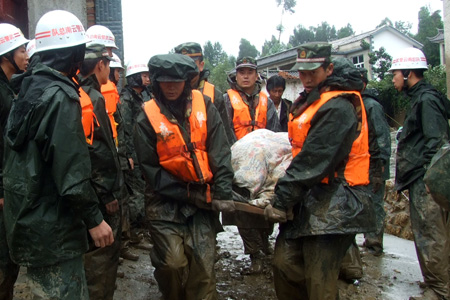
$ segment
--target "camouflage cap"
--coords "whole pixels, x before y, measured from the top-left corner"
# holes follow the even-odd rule
[[[238,68],[243,68],[245,67],[253,69],[257,69],[257,66],[256,59],[251,57],[246,56],[241,58],[236,61],[236,70],[240,69]]]
[[[202,56],[202,49],[200,45],[200,44],[193,42],[186,42],[188,43],[183,43],[179,45],[174,48],[175,53],[186,55],[192,58],[196,58],[197,57]]]
[[[109,56],[109,54],[106,48],[103,44],[99,44],[93,43],[95,44],[91,44],[86,47],[84,59],[91,59],[102,58],[106,58],[111,61],[113,60],[113,58]]]
[[[308,43],[301,45],[297,48],[298,54],[297,58],[295,68],[299,70],[314,70],[320,67],[326,60],[326,59],[331,57],[331,44],[326,43],[322,42],[314,42],[312,43]]]
[[[190,80],[199,73],[197,66],[193,60],[188,57],[184,55],[178,54],[164,54],[160,55],[156,55],[151,58],[148,63],[149,70],[152,82],[178,82]]]

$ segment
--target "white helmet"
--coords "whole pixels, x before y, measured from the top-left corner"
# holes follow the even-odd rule
[[[141,60],[133,60],[133,59],[128,62],[126,72],[126,76],[130,76],[137,73],[145,72],[149,72],[149,69],[146,63]]]
[[[36,51],[36,41],[37,40],[33,39],[29,41],[27,45],[26,50],[28,57],[31,58]]]
[[[422,51],[416,48],[410,47],[412,48],[407,48],[402,50],[398,55],[394,57],[392,61],[392,65],[389,71],[398,70],[422,69],[428,69],[428,66],[426,58]]]
[[[29,41],[24,36],[20,29],[10,24],[6,23],[0,23],[0,56],[11,51],[27,43]]]
[[[111,47],[117,49],[119,49],[118,48],[115,43],[115,38],[112,32],[107,27],[100,25],[94,25],[90,27],[89,27],[87,31],[86,32],[87,37],[91,40],[92,43],[96,43],[104,45],[106,47]]]
[[[114,53],[113,52],[112,61],[110,63],[110,68],[119,68],[124,69],[121,62],[120,58]]]
[[[48,50],[66,48],[84,44],[90,41],[86,36],[84,28],[81,22],[76,16],[69,12],[61,10],[55,10],[46,13],[41,17],[36,26],[36,32],[35,36],[36,40],[36,52],[39,52]]]

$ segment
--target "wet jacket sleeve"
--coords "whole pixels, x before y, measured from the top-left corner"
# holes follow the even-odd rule
[[[43,119],[44,124],[40,124],[40,128],[45,128],[46,132],[41,153],[45,161],[51,163],[51,170],[58,192],[69,204],[74,213],[81,217],[89,229],[98,225],[103,221],[103,217],[98,207],[98,200],[90,182],[91,170],[91,166],[88,149],[86,143],[84,134],[81,123],[81,109],[79,103],[72,99],[63,99],[65,100],[55,101],[56,104],[49,107],[47,112],[48,118]],[[60,97],[60,94],[56,94],[55,97]],[[72,138],[67,138],[69,134]]]
[[[276,132],[281,132],[282,130],[278,116],[275,106],[273,102],[269,97],[268,99],[267,122],[266,129]]]
[[[125,153],[126,158],[131,158],[134,151],[133,138],[133,129],[134,125],[133,112],[133,100],[131,95],[125,91],[121,95],[121,100],[120,98],[121,103],[119,106],[120,113],[122,118],[123,135],[122,146],[119,147],[126,147],[120,152]]]
[[[206,143],[208,154],[209,164],[214,177],[213,178],[214,183],[213,187],[215,199],[230,200],[232,199],[232,182],[234,174],[231,165],[231,154],[230,145],[228,141],[224,126],[220,117],[219,112],[216,108],[210,101],[206,101],[207,109],[207,121],[208,135]]]
[[[357,123],[357,118],[354,107],[348,100],[341,98],[337,98],[329,101],[321,107],[311,121],[311,126],[301,152],[293,159],[284,176],[278,182],[275,188],[276,199],[274,205],[276,207],[287,209],[302,201],[305,194],[310,188],[319,183],[329,174],[333,174],[339,163],[341,163],[349,154],[356,135]]]
[[[147,117],[143,109],[138,115],[136,125],[136,129],[134,135],[134,139],[136,152],[143,176],[145,177],[147,183],[151,186],[153,191],[157,193],[162,197],[184,202],[188,202],[187,184],[183,181],[174,176],[168,172],[160,165],[156,147],[157,141],[156,134]]]
[[[449,139],[448,132],[448,119],[442,115],[445,110],[443,105],[439,99],[433,95],[429,94],[430,95],[423,95],[420,104],[420,108],[422,127],[424,138],[424,151],[423,155],[427,164],[429,164],[432,158],[443,144]]]
[[[223,94],[216,88],[215,89],[214,100],[214,104],[218,111],[220,116],[223,123],[227,138],[230,144],[234,143],[236,136],[235,138],[233,127],[230,127],[228,113]]]
[[[227,126],[231,129],[229,134],[228,132],[227,132],[230,145],[233,145],[237,140],[237,138],[234,131],[234,126],[233,122],[234,112],[231,102],[229,98],[228,93],[224,93],[226,94],[223,94],[224,102],[226,109],[227,117],[228,119],[225,125],[226,126]]]

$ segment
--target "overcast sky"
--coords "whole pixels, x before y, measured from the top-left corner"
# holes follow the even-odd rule
[[[282,8],[277,6],[275,0],[127,0],[122,2],[122,11],[123,17],[125,64],[132,57],[141,57],[146,61],[153,55],[167,53],[177,45],[184,42],[198,42],[203,46],[207,41],[220,42],[225,52],[229,55],[238,56],[240,39],[245,38],[261,52],[265,40],[270,40],[273,35],[278,37],[277,26],[281,20],[285,29],[281,37],[282,42],[287,43],[289,38],[293,33],[293,29],[300,24],[306,27],[319,25],[323,21],[339,29],[350,23],[357,34],[374,29],[387,16],[392,22],[399,21],[412,22],[412,33],[417,33],[418,13],[421,6],[429,6],[431,13],[440,9],[442,17],[443,4],[442,0],[317,0],[308,1],[298,0],[294,14],[285,13],[282,18]]]

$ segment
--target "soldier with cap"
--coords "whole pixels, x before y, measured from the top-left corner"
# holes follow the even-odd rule
[[[19,265],[27,267],[27,285],[30,289],[33,299],[89,299],[87,289],[82,256],[88,249],[87,229],[96,247],[105,247],[111,245],[114,241],[111,227],[105,222],[98,205],[98,199],[91,182],[91,164],[81,119],[81,110],[77,84],[72,80],[85,56],[85,45],[88,40],[81,22],[71,13],[59,10],[47,12],[36,25],[36,48],[41,60],[32,70],[30,76],[24,78],[20,92],[12,107],[8,120],[5,135],[4,183],[5,197],[5,225],[11,257]],[[76,28],[65,32],[64,39],[51,33],[68,28]]]
[[[154,242],[154,246],[150,253],[152,264],[155,268],[155,276],[164,299],[217,299],[214,265],[217,211],[234,211],[231,185],[233,177],[230,149],[218,111],[211,101],[189,85],[192,79],[198,75],[198,69],[193,60],[186,56],[178,54],[154,55],[148,62],[155,98],[145,103],[143,111],[139,114],[136,125],[135,140],[136,151],[146,183],[146,213],[150,233]]]
[[[227,110],[228,120],[225,126],[233,129],[233,135],[231,144],[242,138],[247,134],[255,130],[264,128],[276,132],[282,131],[275,106],[265,93],[261,91],[261,85],[258,79],[259,77],[257,70],[256,59],[249,57],[244,57],[236,61],[236,76],[229,75],[228,80],[231,87],[224,96]],[[232,214],[222,214],[222,220],[224,225],[236,225],[244,244],[244,252],[250,255],[251,265],[246,273],[258,273],[262,271],[264,257],[272,252],[271,251],[268,239],[273,230],[273,225],[265,220],[262,216],[237,211]],[[248,194],[246,190],[240,192],[246,196]]]
[[[121,203],[123,198],[127,196],[123,175],[119,161],[110,121],[105,106],[105,100],[101,93],[101,86],[107,83],[110,72],[109,64],[112,59],[109,55],[104,45],[98,44],[88,44],[85,54],[77,79],[80,86],[80,100],[82,107],[82,121],[90,156],[92,176],[92,184],[99,200],[99,208],[102,212],[106,221],[113,231],[114,242],[111,246],[104,248],[97,248],[90,239],[89,249],[84,256],[84,264],[90,299],[113,300],[119,259],[121,228]]]
[[[174,48],[175,52],[181,54],[186,55],[192,58],[196,64],[199,70],[199,75],[194,78],[191,83],[192,87],[201,91],[204,95],[209,97],[216,107],[221,117],[222,121],[225,126],[225,130],[230,141],[231,141],[234,134],[232,129],[228,125],[228,118],[223,95],[213,84],[208,81],[208,77],[210,73],[209,69],[205,69],[205,63],[203,59],[203,55],[201,46],[197,43],[193,42],[188,42],[179,45]]]
[[[275,289],[278,299],[336,299],[338,274],[342,259],[357,233],[373,231],[374,224],[373,207],[366,187],[369,182],[369,165],[368,126],[363,103],[359,91],[363,85],[359,71],[345,59],[331,63],[331,45],[326,43],[310,43],[302,45],[298,48],[297,68],[303,85],[305,89],[293,104],[288,128],[289,139],[292,145],[293,159],[285,174],[276,184],[274,204],[266,207],[265,214],[268,219],[280,223],[280,231],[276,241],[273,264]]]

